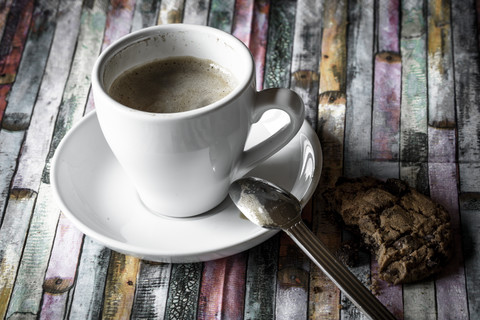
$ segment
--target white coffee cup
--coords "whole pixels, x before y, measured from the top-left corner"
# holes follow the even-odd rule
[[[289,89],[272,89],[256,92],[254,60],[247,47],[232,35],[210,27],[180,24],[172,24],[147,28],[130,34],[113,43],[100,55],[93,69],[92,80],[93,93],[100,126],[109,146],[135,187],[140,198],[146,207],[158,214],[175,217],[188,217],[206,212],[221,203],[227,196],[230,183],[243,175],[287,144],[296,134],[302,125],[304,118],[304,106],[299,96]],[[195,110],[173,113],[150,113],[130,108],[117,102],[109,96],[108,91],[113,81],[128,69],[159,59],[175,56],[191,56],[211,60],[230,71],[237,79],[237,85],[227,96],[207,106]],[[264,112],[271,109],[280,109],[288,114],[290,121],[275,134],[245,152],[244,148],[252,124],[258,121]]]

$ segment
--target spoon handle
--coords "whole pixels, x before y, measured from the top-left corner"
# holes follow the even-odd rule
[[[304,252],[339,288],[360,310],[373,319],[386,320],[395,318],[387,309],[345,266],[336,259],[312,231],[300,219],[290,227],[283,229],[296,243]]]

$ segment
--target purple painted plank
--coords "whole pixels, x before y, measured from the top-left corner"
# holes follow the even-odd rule
[[[397,52],[399,51],[399,30],[400,26],[399,21],[400,17],[399,12],[399,0],[390,0],[386,1],[378,1],[378,51],[380,52],[384,51]]]
[[[372,156],[373,160],[382,161],[398,161],[399,157],[399,132],[401,85],[401,59],[399,55],[391,53],[381,53],[376,55],[375,59],[374,84],[374,96],[372,126]]]
[[[80,253],[83,235],[79,230],[75,228],[71,222],[62,214],[59,219],[54,244],[52,250],[48,267],[45,277],[44,286],[44,292],[41,309],[41,318],[50,319],[58,319],[58,317],[51,317],[65,307],[65,302],[68,298],[69,292],[73,287],[75,282],[76,270],[78,259]]]
[[[461,230],[459,212],[457,170],[457,164],[455,163],[456,137],[455,129],[440,129],[429,127],[429,170],[430,192],[431,197],[446,208],[450,214],[452,227],[454,238],[454,256],[443,271],[437,277],[436,283],[437,303],[437,308],[439,319],[468,319],[468,313],[467,296],[465,280],[464,261],[461,240]]]
[[[261,0],[259,1],[255,1],[253,19],[252,33],[249,47],[255,60],[256,72],[256,84],[257,90],[263,90],[263,84],[265,64],[265,58],[267,46],[268,30],[268,22],[270,7],[270,0]]]
[[[403,309],[402,290],[402,285],[393,285],[387,282],[380,279],[378,275],[378,266],[377,262],[372,259],[370,266],[371,266],[372,284],[371,290],[382,304],[386,306],[389,311],[398,319],[403,319],[404,317]]]
[[[198,310],[198,319],[242,319],[244,311],[245,284],[246,258],[247,254],[244,252],[236,255],[218,260],[204,262]]]
[[[254,0],[237,0],[235,6],[235,12],[233,22],[232,30],[232,34],[243,42],[246,46],[250,46],[250,39],[252,30],[253,10]]]

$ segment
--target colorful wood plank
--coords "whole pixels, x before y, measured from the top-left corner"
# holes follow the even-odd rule
[[[132,22],[131,31],[135,31],[144,28],[152,26],[156,24],[158,20],[158,16],[160,9],[160,1],[154,0],[137,0],[135,4],[135,8]]]
[[[139,266],[139,259],[121,254],[113,251],[110,260],[110,265],[108,271],[105,288],[104,301],[102,313],[102,319],[129,319],[131,315],[131,311],[133,303],[137,277]]]
[[[423,193],[428,193],[427,178],[425,164],[428,160],[427,117],[428,110],[427,103],[427,73],[426,62],[427,40],[426,21],[423,16],[423,1],[416,0],[402,1],[402,23],[401,40],[402,72],[401,127],[400,156],[401,165],[400,170],[400,177]]]
[[[346,43],[347,15],[347,1],[325,1],[324,6],[323,33],[321,52],[320,75],[320,86],[319,93],[330,91],[334,91],[345,92],[346,86],[346,60],[347,56]]]
[[[463,252],[461,243],[460,218],[458,202],[457,166],[455,163],[455,144],[456,142],[454,130],[445,129],[429,128],[429,141],[431,146],[429,154],[429,179],[431,187],[431,197],[437,202],[444,206],[450,214],[450,218],[454,239],[454,243],[453,247],[454,257],[440,274],[436,277],[436,293],[438,317],[444,319],[454,318],[459,319],[468,319],[468,314],[467,295],[465,281],[465,275],[463,265]]]
[[[104,291],[111,254],[111,251],[85,235],[83,243],[81,255],[77,272],[77,276],[75,286],[72,290],[70,308],[68,312],[71,319],[100,319],[103,307]]]
[[[190,24],[203,25],[207,25],[210,4],[210,0],[185,0],[183,23]]]
[[[55,235],[55,241],[53,245],[49,263],[45,275],[43,286],[44,290],[40,314],[40,319],[47,319],[62,318],[66,312],[67,308],[67,303],[69,294],[75,283],[78,258],[82,242],[83,234],[77,230],[65,216],[61,215],[59,219]]]
[[[333,253],[340,246],[341,238],[341,231],[338,225],[329,216],[325,209],[325,201],[321,195],[326,188],[334,186],[336,179],[342,175],[343,163],[343,153],[345,110],[346,99],[344,93],[336,91],[328,91],[319,95],[318,127],[317,131],[321,143],[324,160],[322,174],[313,205],[314,209],[313,215],[312,228],[316,234]],[[312,266],[310,273],[310,290],[309,313],[309,318],[339,319],[341,306],[340,297],[340,292],[333,282],[315,266]]]
[[[480,154],[480,122],[476,120],[480,118],[480,111],[477,106],[480,105],[480,63],[478,38],[470,35],[477,34],[477,28],[475,10],[475,2],[470,0],[464,1],[453,1],[451,6],[452,14],[452,32],[454,65],[455,93],[457,127],[458,133],[458,158],[460,177],[460,192],[479,192],[480,186],[476,181],[480,181],[480,165],[478,161]]]
[[[208,25],[226,32],[231,33],[232,29],[232,23],[234,11],[235,1],[233,0],[211,0],[210,9],[208,19]]]
[[[57,24],[43,78],[38,94],[33,115],[31,114],[33,107],[29,105],[29,95],[12,99],[12,103],[19,101],[12,108],[8,108],[4,119],[17,119],[19,123],[31,121],[28,134],[22,133],[22,141],[25,137],[24,150],[13,182],[16,188],[37,188],[41,175],[39,174],[44,165],[39,160],[46,155],[48,146],[39,143],[40,138],[48,141],[53,129],[53,118],[59,108],[61,95],[67,78],[80,23],[81,4],[71,5],[63,1],[58,9],[62,16],[56,20]],[[22,262],[19,267],[17,277],[10,304],[7,314],[37,314],[42,294],[42,285],[58,218],[58,209],[54,203],[49,186],[41,185],[30,223],[29,236],[26,240]],[[35,41],[47,41],[44,36],[37,35],[32,31],[26,44],[25,54],[29,53],[31,35]],[[30,78],[29,67],[24,75],[22,65],[17,78],[19,83],[24,84],[23,77]],[[12,91],[12,98],[17,96],[16,83]],[[56,9],[46,6],[45,10],[53,10],[50,14],[55,15]],[[49,30],[48,24],[42,27],[45,33]],[[1,135],[10,131],[2,130]],[[29,162],[33,167],[24,165]],[[35,167],[37,171],[33,174]],[[20,133],[25,131],[15,131]],[[33,165],[39,163],[37,167]]]
[[[307,0],[302,0],[297,2],[296,7],[292,54],[290,88],[299,94],[305,105],[306,119],[315,131],[317,127],[318,112],[319,68],[319,63],[320,59],[319,50],[321,46],[321,30],[317,27],[321,24],[323,7],[321,1]]]
[[[135,294],[135,298],[132,313],[132,319],[143,319],[162,318],[165,312],[170,277],[172,264],[157,263],[145,261],[141,261],[140,266]]]
[[[184,0],[167,0],[165,1],[161,1],[161,5],[158,17],[157,24],[179,23],[182,21],[184,8]]]
[[[480,244],[480,234],[478,231],[480,228],[480,221],[478,218],[480,214],[480,193],[462,193],[459,198],[461,217],[463,246],[465,261],[465,266],[466,286],[468,294],[468,308],[470,319],[475,319],[480,317],[480,309],[479,288],[476,284],[480,282],[480,274],[479,270],[480,262],[480,253],[477,249]]]
[[[236,255],[218,260],[205,262],[203,268],[198,310],[197,319],[242,319],[244,312],[245,284],[246,261],[247,253],[245,252]]]
[[[453,62],[451,24],[450,0],[437,0],[435,1],[430,1],[428,7],[428,102],[428,122],[430,126],[438,128],[455,128],[455,104]]]
[[[257,90],[263,89],[264,81],[265,58],[268,33],[268,27],[270,7],[270,0],[260,0],[254,2],[252,25],[252,32],[249,45],[249,48],[254,58],[256,71],[256,84]]]
[[[346,84],[347,51],[346,47],[347,1],[340,1],[334,2],[326,1],[323,5],[323,33],[321,43],[321,57],[319,69],[320,78],[319,83],[318,116],[317,131],[322,147],[324,161],[321,179],[318,190],[318,196],[315,196],[312,229],[330,250],[334,251],[340,246],[341,234],[339,227],[327,217],[323,200],[321,193],[328,187],[333,186],[337,179],[342,175],[343,167],[343,153],[346,98],[345,94]],[[317,267],[312,266],[310,274],[310,290],[309,317],[314,318],[336,319],[340,317],[340,291]]]
[[[371,141],[372,174],[380,178],[393,177],[398,177],[398,167],[400,140],[399,132],[400,120],[401,77],[401,57],[397,54],[384,52],[375,55],[374,78],[374,82],[372,124],[372,143]]]
[[[194,263],[190,264],[173,264],[171,273],[168,296],[165,314],[165,319],[192,319],[196,317],[198,305],[198,298],[200,290],[200,279],[202,272],[202,263]]]
[[[235,7],[233,21],[232,30],[232,34],[243,42],[246,46],[250,46],[250,40],[252,29],[253,12],[254,0],[237,0],[235,3]]]
[[[400,49],[399,44],[400,29],[399,0],[389,0],[387,1],[382,1],[378,2],[377,29],[377,52],[399,52]]]
[[[16,77],[16,73],[23,51],[32,16],[34,5],[34,0],[22,0],[20,1],[14,1],[11,7],[2,39],[0,45],[0,84],[4,90],[0,90],[0,93],[4,95],[0,97],[0,101],[4,100],[11,88],[11,83],[13,83]],[[6,104],[0,102],[0,120],[2,119]]]
[[[374,1],[370,0],[349,3],[349,14],[348,18],[350,25],[348,29],[347,58],[347,78],[346,97],[347,101],[345,129],[344,164],[344,175],[350,177],[356,177],[370,174],[370,159],[371,145],[370,147],[372,125],[373,85],[373,74],[374,66],[372,58],[375,38],[374,37]]]

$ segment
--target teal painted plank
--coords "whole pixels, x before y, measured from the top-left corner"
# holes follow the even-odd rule
[[[290,74],[292,51],[295,20],[295,16],[296,2],[289,0],[272,0],[270,7],[270,22],[268,30],[268,42],[266,54],[264,81],[264,88],[271,88],[275,87],[284,88],[288,88],[290,84]]]
[[[208,25],[226,32],[231,33],[235,2],[234,0],[212,0],[210,6],[208,21]]]

